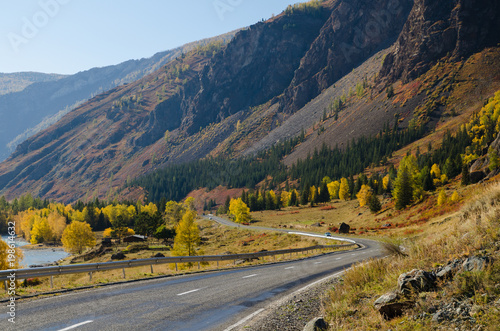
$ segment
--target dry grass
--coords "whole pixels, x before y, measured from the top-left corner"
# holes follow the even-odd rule
[[[372,260],[347,270],[341,283],[332,290],[325,310],[332,330],[367,330],[371,329],[422,330],[437,328],[430,319],[416,321],[406,316],[386,322],[373,307],[374,300],[379,296],[395,288],[397,277],[402,273],[415,268],[429,270],[454,258],[482,254],[499,255],[498,241],[500,234],[500,184],[496,183],[491,185],[477,187],[475,193],[481,192],[480,198],[466,204],[458,215],[445,222],[435,222],[433,226],[427,226],[421,235],[401,241],[405,247],[404,255],[395,253],[390,259]],[[481,312],[476,318],[478,322],[487,328],[494,329],[500,320],[499,311],[491,305],[492,300],[497,300],[500,295],[500,263],[495,262],[488,270],[480,272],[464,273],[456,277],[452,283],[447,285],[446,290],[430,293],[423,293],[417,301],[418,309],[423,309],[435,300],[450,300],[454,297],[472,297]],[[387,246],[398,252],[400,247],[398,243]]]
[[[295,235],[290,235],[283,233],[268,233],[247,229],[229,228],[208,220],[199,220],[198,224],[201,229],[202,244],[199,249],[206,255],[250,253],[266,250],[274,250],[309,247],[317,245],[340,244],[331,240],[325,240],[318,238],[307,238]],[[53,276],[53,287],[51,287],[50,278],[44,277],[35,280],[40,283],[24,287],[21,283],[16,290],[17,295],[23,296],[59,290],[72,289],[89,286],[95,286],[127,280],[132,280],[194,272],[229,268],[235,267],[234,261],[222,261],[218,263],[213,262],[190,266],[179,264],[177,272],[174,264],[155,265],[151,273],[151,266],[145,266],[125,269],[126,276],[124,280],[122,269],[116,270],[102,271],[92,274],[92,281],[87,273]],[[263,258],[250,262],[244,262],[244,266],[259,264],[274,261],[281,261],[304,258],[315,254],[311,252],[289,255]],[[143,250],[133,253],[126,253],[128,259],[140,259],[149,258],[159,252],[169,257],[171,253],[167,250]],[[112,260],[109,253],[83,263],[108,262]],[[122,244],[113,247],[113,252],[124,250],[130,244]],[[150,241],[149,246],[159,245],[157,241]],[[7,293],[1,293],[0,298],[7,298]],[[63,264],[68,264],[73,257],[69,257]],[[102,233],[97,235],[102,237]]]

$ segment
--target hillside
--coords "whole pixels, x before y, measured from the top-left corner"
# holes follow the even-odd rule
[[[115,65],[92,69],[67,76],[50,76],[42,76],[31,73],[5,74],[0,75],[0,86],[6,86],[3,90],[10,93],[0,93],[0,116],[9,126],[0,131],[0,160],[4,160],[14,151],[18,144],[35,134],[55,123],[74,108],[96,95],[107,91],[117,86],[135,81],[157,70],[183,53],[188,52],[201,45],[216,41],[228,42],[234,35],[235,31],[223,35],[195,42],[167,51],[158,53],[149,58],[137,60],[131,60]]]
[[[284,153],[271,153],[260,157],[284,157],[284,164],[290,166],[325,145],[345,150],[357,139],[377,136],[386,127],[394,128],[392,138],[401,140],[388,152],[396,151],[402,145],[444,127],[455,130],[500,87],[498,36],[488,31],[498,31],[498,6],[485,2],[486,9],[474,9],[468,0],[458,1],[455,6],[444,6],[435,12],[438,1],[404,1],[396,3],[384,1],[332,1],[292,5],[279,15],[241,31],[227,45],[211,44],[188,53],[135,82],[115,88],[88,101],[50,127],[21,144],[10,158],[0,165],[0,187],[7,198],[27,193],[68,202],[79,199],[125,197],[136,199],[144,195],[142,188],[123,186],[144,174],[152,174],[167,166],[189,163],[189,168],[175,168],[189,177],[187,170],[201,166],[190,163],[209,156],[217,159],[211,178],[203,179],[212,187],[235,180],[245,168],[224,160],[252,155],[300,134],[304,137]],[[249,183],[263,181],[270,186],[267,175],[274,174],[273,186],[285,175],[278,159],[272,164],[265,162]],[[439,54],[429,54],[429,46],[423,42],[416,49],[415,42],[434,40],[438,43],[454,34],[454,43],[446,44]],[[187,192],[201,187],[187,187],[187,178],[174,176],[180,191]],[[374,162],[380,162],[378,151],[365,151]],[[250,161],[247,166],[259,167],[259,159]],[[315,178],[322,178],[321,169],[313,169]],[[407,74],[409,69],[419,67],[418,73]],[[412,139],[408,138],[406,128],[412,129]],[[154,196],[158,196],[163,189],[156,187]]]
[[[22,91],[28,86],[34,83],[54,81],[65,77],[65,75],[53,74],[48,74],[33,72],[20,72],[18,73],[0,73],[0,95],[16,92]]]

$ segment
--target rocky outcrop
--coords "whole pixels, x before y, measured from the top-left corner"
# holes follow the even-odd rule
[[[396,39],[408,16],[413,2],[409,0],[390,1],[382,0],[373,1],[361,0],[339,1],[335,2],[332,12],[327,22],[322,28],[318,37],[314,42],[300,63],[300,67],[296,70],[292,83],[286,90],[280,101],[280,110],[289,113],[295,112],[327,88],[378,51],[388,46]]]
[[[492,258],[483,256],[472,256],[467,258],[452,260],[445,265],[429,272],[423,270],[415,269],[409,272],[401,274],[398,278],[396,290],[387,293],[381,296],[374,302],[374,306],[385,319],[390,319],[400,316],[406,311],[415,306],[415,298],[419,293],[431,291],[436,289],[438,285],[453,280],[456,274],[466,272],[473,272],[485,270],[486,267],[492,263]],[[438,322],[462,317],[468,319],[470,307],[462,305],[458,306],[454,303],[444,306],[439,309],[430,307],[433,321]],[[418,318],[427,316],[424,314]]]
[[[436,277],[434,273],[424,271],[424,270],[415,269],[409,272],[401,274],[398,278],[398,292],[404,294],[417,293],[430,290],[435,287]]]
[[[452,60],[457,60],[466,57],[486,47],[496,45],[500,40],[500,2],[493,0],[447,0],[443,1],[431,0],[416,0],[409,16],[395,45],[394,51],[386,57],[379,77],[390,84],[401,78],[403,82],[407,82],[419,76],[431,67],[435,61],[449,54]]]
[[[230,115],[249,108],[263,104],[281,94],[289,85],[293,78],[294,73],[311,44],[317,37],[320,30],[329,16],[330,11],[324,7],[314,15],[299,11],[289,15],[283,14],[269,21],[256,24],[238,33],[224,51],[216,55],[200,75],[199,84],[199,91],[194,97],[186,96],[185,101],[182,105],[189,116],[183,124],[187,127],[188,132],[193,133],[210,123],[217,122]]]

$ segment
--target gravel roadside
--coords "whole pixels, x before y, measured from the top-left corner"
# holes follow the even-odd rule
[[[278,330],[293,331],[302,330],[309,321],[316,317],[322,316],[324,300],[328,292],[338,281],[339,277],[330,277],[326,279],[312,284],[277,301],[266,307],[264,311],[252,319],[241,325],[235,330],[268,331]]]

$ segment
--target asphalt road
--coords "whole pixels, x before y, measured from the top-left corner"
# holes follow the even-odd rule
[[[0,330],[24,330],[226,330],[243,318],[258,311],[276,299],[317,280],[343,270],[354,263],[372,257],[384,256],[383,248],[375,242],[367,240],[355,240],[365,247],[354,251],[338,252],[299,261],[244,268],[233,270],[172,277],[111,286],[80,292],[30,301],[20,301],[16,303],[16,324],[9,323],[5,304],[0,312]]]

